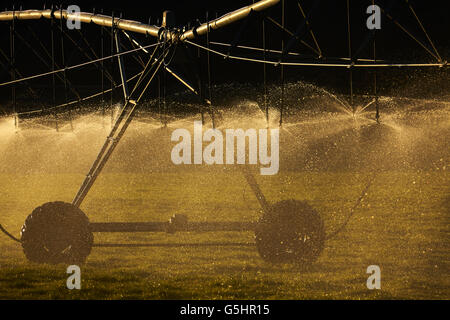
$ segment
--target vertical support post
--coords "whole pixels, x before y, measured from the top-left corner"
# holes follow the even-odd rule
[[[164,127],[167,127],[167,110],[166,91],[167,73],[165,68],[163,68],[163,82],[162,87],[163,103],[163,123]],[[163,65],[165,65],[165,57],[164,55],[163,61]]]
[[[348,42],[348,50],[350,62],[349,73],[350,96],[350,103],[353,113],[354,113],[353,92],[353,70],[352,65],[353,67],[353,60],[351,42],[351,32],[350,15],[350,11],[349,0],[347,0],[347,22]]]
[[[213,130],[215,127],[215,123],[214,110],[212,106],[212,95],[211,80],[211,76],[210,55],[210,51],[209,30],[209,15],[208,11],[206,12],[207,30],[206,38],[207,42],[207,49],[208,47],[207,54],[207,61],[208,67],[207,65],[208,71],[208,91],[209,95],[210,111]]]
[[[158,84],[157,82],[158,88],[158,110],[159,118],[162,125],[163,123],[162,115],[161,104],[161,77],[159,73],[158,75]]]
[[[11,80],[14,81],[16,80],[15,65],[15,8],[13,5],[13,18],[10,25],[10,56],[11,76]],[[18,120],[16,110],[16,91],[15,84],[12,85],[11,93],[12,103],[14,118],[15,129],[17,129],[18,125]]]
[[[68,101],[67,86],[67,77],[65,67],[66,69],[65,58],[65,54],[64,39],[63,28],[62,7],[62,3],[60,6],[60,14],[61,16],[60,21],[60,25],[61,33],[60,31],[61,37],[61,50],[62,66],[64,69],[63,73],[64,81],[64,87],[65,103],[69,102]],[[71,129],[73,132],[73,128],[72,115],[70,107],[69,108],[69,118]]]
[[[162,109],[163,127],[167,127],[167,113],[166,115],[167,110],[166,99],[166,88],[167,74],[165,66],[166,66],[166,60],[165,62],[166,55],[164,55],[162,59],[163,68],[162,69],[162,100]],[[163,49],[164,53],[166,50],[166,40],[164,37]],[[202,124],[203,122],[203,112],[202,114]],[[158,20],[158,25],[160,25],[159,22]]]
[[[280,116],[279,125],[281,128],[283,120],[284,102],[284,66],[285,65],[281,64],[281,76],[280,74],[281,82],[281,93],[280,112]],[[282,19],[281,17],[282,23],[282,27],[284,31],[285,29],[285,2],[286,1],[282,0]],[[284,52],[284,34],[283,32],[282,45],[281,51]]]
[[[202,76],[201,67],[201,51],[199,47],[197,50],[197,59],[199,67],[200,72],[199,70],[200,76],[199,74],[200,79],[199,84],[199,91],[202,98],[204,95]],[[201,119],[203,125],[204,123],[204,110],[202,102],[200,105]]]
[[[51,11],[51,49],[52,69],[52,106],[55,107],[56,105],[56,89],[55,72],[54,74],[55,68],[55,63],[54,32],[54,23],[55,25],[54,16],[54,7],[52,4]],[[53,113],[55,120],[55,128],[57,132],[59,131],[58,124],[58,120],[57,115],[55,110],[54,109]]]
[[[377,68],[374,68],[374,89],[375,101],[376,115],[375,115],[377,123],[381,122],[380,121],[379,105],[378,101],[377,82]],[[373,56],[374,64],[376,64],[376,30],[374,27],[373,32]],[[372,0],[372,4],[374,5],[375,4],[375,0]]]
[[[263,69],[263,79],[264,93],[263,97],[264,101],[264,105],[265,113],[267,128],[269,127],[269,111],[267,101],[267,66],[265,62],[266,62],[266,42],[265,23],[265,19],[263,19],[262,22],[262,28],[263,56],[264,60]]]
[[[102,119],[104,119],[105,115],[105,92],[104,73],[104,59],[103,61],[104,55],[104,26],[101,26],[101,72],[101,80],[102,100]],[[103,16],[103,9],[101,9],[101,13]]]
[[[114,39],[115,27],[115,23],[114,10],[112,13],[111,40],[111,44],[110,42],[111,48],[111,82],[110,100],[111,116],[111,127],[113,126],[114,120],[113,96],[114,86],[113,78],[114,76],[114,56],[113,58],[114,52]]]

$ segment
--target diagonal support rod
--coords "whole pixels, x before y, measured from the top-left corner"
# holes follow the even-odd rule
[[[418,39],[402,25],[387,12],[382,8],[381,7],[381,12],[396,25],[413,40],[416,42],[425,50],[439,62],[441,62],[438,56],[434,53],[424,44]]]
[[[126,36],[130,43],[133,49],[134,48],[141,47],[137,41],[129,34],[126,31],[122,30],[120,31]],[[145,66],[145,64],[140,55],[132,55],[132,58],[136,61],[143,67]],[[142,50],[147,54],[148,54],[148,51],[145,49]],[[124,48],[124,46],[122,43],[122,48]]]
[[[122,87],[125,101],[129,100],[129,92],[126,75],[124,60],[122,55],[119,55],[118,58],[119,69],[122,83]],[[115,38],[117,53],[120,54],[121,52],[120,38],[120,34],[116,31],[115,34]]]
[[[309,20],[304,11],[302,6],[301,5],[300,0],[298,0],[297,3],[299,9],[302,15],[306,22],[307,27],[313,40],[319,54],[319,58],[322,58],[323,54],[316,37],[311,27]]]
[[[202,101],[202,102],[208,106],[211,106],[211,100],[209,99],[204,98],[202,94],[197,90],[186,80],[171,68],[169,66],[165,65],[164,64],[164,69],[172,76],[188,89],[190,91],[199,97]],[[142,48],[140,49],[147,53],[148,51],[136,40],[132,38],[130,38],[137,47]],[[158,58],[155,58],[155,61],[158,62]]]
[[[277,22],[277,21],[270,17],[266,17],[267,20],[279,28],[286,33],[291,36],[294,36],[294,33],[286,28],[287,27],[281,26],[283,25]],[[315,53],[319,56],[320,56],[320,53],[313,47],[303,40],[298,37],[296,37],[297,40],[306,47]]]
[[[241,171],[252,190],[264,212],[268,212],[270,208],[270,206],[267,201],[263,193],[254,176],[247,165],[240,165],[240,167]]]
[[[117,32],[122,32],[129,40],[132,45],[132,47],[136,47],[133,45],[135,45],[137,41],[128,33],[121,29],[116,29]],[[141,57],[133,54],[130,54],[131,58],[138,64],[143,67],[145,67],[145,63],[142,61]],[[120,45],[122,49],[123,50],[128,51],[127,47],[121,41]],[[110,37],[111,35],[111,30],[107,28],[105,28],[105,30]],[[148,53],[148,51],[144,49],[143,51],[147,53]]]
[[[414,16],[419,25],[426,36],[436,55],[436,58],[437,56],[439,62],[442,62],[442,59],[440,55],[431,38],[426,30],[418,16],[408,0],[406,0],[407,5],[408,5],[410,10]]]
[[[311,30],[309,27],[309,21],[311,17],[313,12],[317,9],[320,3],[320,0],[316,0],[313,6],[310,10],[306,16],[305,14],[303,21],[299,23],[299,24],[295,32],[291,37],[287,45],[282,51],[281,57],[280,58],[280,62],[287,53],[288,53],[295,43],[297,39],[301,39]],[[319,48],[317,51],[320,59],[322,56],[322,54]],[[304,14],[303,10],[301,8],[301,12]],[[315,39],[315,37],[312,38]]]

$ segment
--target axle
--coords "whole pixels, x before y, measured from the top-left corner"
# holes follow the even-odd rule
[[[182,232],[221,232],[225,231],[236,232],[254,231],[255,229],[256,223],[252,222],[191,222],[184,224],[176,224],[169,222],[130,222],[126,223],[120,222],[112,222],[102,223],[90,223],[90,228],[91,232],[165,232],[169,233]]]

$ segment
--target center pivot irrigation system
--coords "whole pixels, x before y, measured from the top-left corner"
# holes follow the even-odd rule
[[[297,29],[293,31],[288,30],[285,24],[285,0],[262,0],[214,19],[194,26],[176,27],[173,12],[164,11],[161,25],[157,26],[95,13],[77,12],[73,13],[60,8],[37,10],[16,10],[0,12],[0,21],[8,21],[10,28],[10,56],[0,50],[1,57],[8,60],[8,65],[3,65],[11,76],[10,81],[0,83],[0,87],[11,86],[12,108],[16,126],[20,125],[18,120],[30,113],[55,112],[62,107],[71,107],[82,101],[101,96],[119,87],[123,89],[124,103],[115,119],[109,134],[72,203],[56,202],[47,203],[35,209],[27,218],[21,230],[21,239],[16,238],[1,225],[0,230],[14,240],[21,243],[26,256],[31,261],[42,263],[83,263],[91,251],[92,246],[103,246],[93,243],[93,232],[166,232],[173,233],[181,231],[209,232],[216,231],[254,231],[257,250],[263,259],[272,262],[290,262],[306,265],[315,261],[322,251],[326,240],[334,236],[343,229],[369,188],[374,176],[370,180],[342,225],[332,234],[326,234],[323,220],[316,210],[303,201],[285,200],[271,205],[266,199],[250,170],[245,166],[239,166],[262,208],[262,215],[258,222],[189,222],[185,215],[175,215],[167,222],[125,223],[90,223],[86,215],[80,210],[80,206],[129,126],[146,91],[154,80],[159,78],[159,73],[169,74],[200,98],[203,106],[201,112],[203,122],[205,110],[210,116],[214,128],[214,110],[211,101],[210,53],[229,59],[262,64],[264,73],[264,105],[266,120],[269,120],[267,97],[267,66],[279,67],[281,74],[280,127],[283,119],[284,67],[298,67],[345,68],[349,70],[351,106],[353,101],[352,71],[356,68],[364,68],[446,66],[447,62],[442,59],[432,41],[411,5],[406,3],[429,43],[421,42],[382,8],[382,13],[431,55],[437,61],[432,63],[389,63],[384,60],[377,60],[375,48],[375,30],[368,31],[369,41],[365,41],[362,47],[373,45],[373,59],[361,59],[352,51],[349,4],[347,0],[348,44],[349,56],[344,58],[325,58],[310,23],[311,12],[318,9],[316,0],[310,13],[306,14],[300,1],[291,0],[301,15]],[[61,36],[61,47],[65,36],[71,41],[70,35],[62,28],[62,20],[78,21],[82,23],[100,26],[102,33],[106,30],[111,34],[111,55],[105,57],[102,49],[101,57],[97,56],[91,46],[89,54],[80,48],[80,52],[88,58],[87,62],[71,66],[64,65],[64,52],[61,66],[56,65],[53,28],[59,25]],[[16,29],[17,20],[50,20],[52,25],[51,52],[45,51],[52,62],[46,64],[51,71],[30,76],[22,76],[16,64],[15,39],[21,39]],[[67,95],[68,88],[77,96],[77,100],[42,110],[16,112],[16,86],[41,77],[52,77],[53,89],[53,101],[55,101],[55,76],[63,82]],[[204,94],[200,86],[193,86],[170,66],[175,50],[182,45],[194,47],[207,53],[209,97]],[[245,22],[256,14],[262,23],[263,48],[239,45],[244,24],[231,44],[210,41],[210,33],[241,20]],[[81,96],[69,82],[66,72],[94,64],[102,73],[102,92],[85,97]],[[280,51],[266,48],[266,27],[269,23],[284,33]],[[146,62],[139,58],[142,68],[139,73],[128,79],[125,69],[124,55],[145,54]],[[115,83],[113,77],[103,65],[103,61],[117,58],[120,74],[120,84]],[[267,8],[281,6],[281,21],[270,17]],[[142,44],[133,37],[132,33],[145,35],[157,42],[150,44]],[[376,120],[380,118],[375,71],[373,102],[376,107]],[[313,57],[309,58],[292,50],[298,44],[311,51]],[[133,48],[124,52],[125,47],[119,39],[125,35]],[[111,81],[111,90],[105,90],[103,80],[105,76]],[[304,36],[310,36],[315,45],[310,45],[304,40]],[[237,49],[247,51],[248,55],[233,54]],[[206,45],[196,40],[206,39]],[[226,54],[219,48],[228,48]],[[134,85],[129,87],[132,80]]]

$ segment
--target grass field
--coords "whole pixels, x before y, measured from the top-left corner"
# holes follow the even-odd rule
[[[307,270],[299,270],[290,265],[273,265],[263,262],[252,245],[253,237],[252,233],[154,234],[96,234],[95,241],[101,243],[189,244],[223,242],[243,242],[243,246],[170,247],[162,246],[135,248],[94,248],[87,262],[82,268],[82,291],[70,291],[66,289],[66,266],[33,265],[27,262],[19,245],[2,237],[0,244],[0,299],[31,298],[54,299],[259,299],[373,299],[450,298],[448,224],[449,200],[448,185],[449,173],[439,171],[391,171],[380,173],[346,229],[335,238],[327,242],[325,250],[317,262]],[[258,204],[248,189],[243,196],[244,180],[238,172],[211,173],[205,170],[183,174],[106,174],[100,180],[82,207],[92,221],[165,221],[174,213],[186,213],[192,221],[247,221],[258,219]],[[293,198],[308,200],[324,217],[328,233],[340,225],[366,183],[368,173],[349,173],[305,172],[301,173],[283,173],[267,179],[258,178],[269,201]],[[56,199],[70,201],[82,176],[78,175],[24,175],[0,175],[2,222],[11,230],[18,230],[27,214],[39,204]],[[371,291],[366,288],[366,267],[372,264],[380,265],[382,273],[382,290]],[[31,191],[25,196],[23,190]]]
[[[291,113],[280,132],[280,172],[272,176],[262,176],[253,168],[256,178],[270,203],[288,199],[305,200],[321,214],[329,235],[342,225],[373,173],[377,173],[375,180],[344,230],[328,241],[319,259],[306,270],[290,265],[273,265],[262,261],[255,248],[253,234],[246,232],[151,234],[145,233],[95,234],[96,244],[115,243],[144,244],[134,248],[94,247],[82,270],[82,289],[71,291],[66,288],[66,265],[37,265],[26,261],[20,245],[0,233],[0,299],[331,299],[450,299],[450,253],[449,249],[450,203],[450,107],[449,101],[379,98],[383,112],[381,125],[372,120],[373,111],[365,108],[354,116],[327,95],[309,109]],[[156,120],[140,118],[133,123],[103,172],[81,206],[92,222],[113,222],[167,221],[174,213],[186,214],[191,221],[256,221],[261,213],[259,205],[237,166],[175,166],[170,161],[170,132],[175,128],[191,128],[198,114],[172,121],[166,129]],[[60,125],[60,133],[38,123],[33,127],[15,132],[13,119],[0,120],[0,223],[17,236],[26,216],[43,203],[56,200],[71,202],[108,132],[108,119],[90,115],[81,117],[74,122],[75,132]],[[264,115],[256,103],[243,101],[234,108],[221,111],[219,128],[266,128]],[[379,265],[381,269],[381,290],[367,290],[368,265]],[[288,96],[295,100],[295,93],[302,87],[294,86]],[[271,118],[276,127],[277,109],[271,109]],[[320,110],[321,105],[327,106],[329,110]]]

